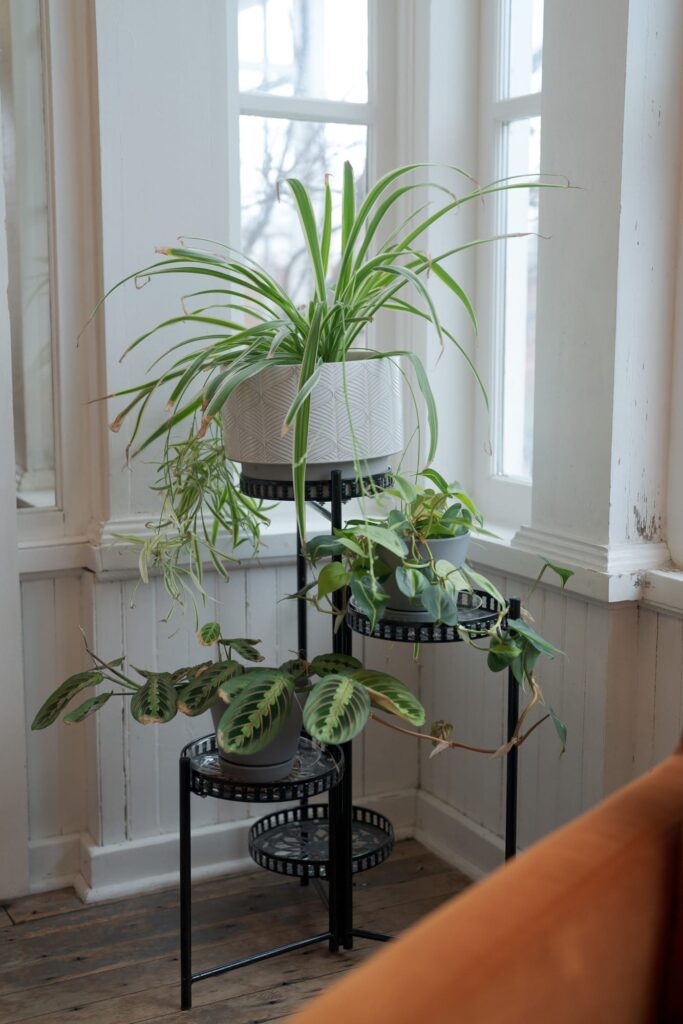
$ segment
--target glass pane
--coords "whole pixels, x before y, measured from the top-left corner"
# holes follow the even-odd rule
[[[498,450],[503,455],[498,470],[503,475],[530,480],[532,464],[537,263],[538,239],[538,189],[517,189],[504,194],[504,232],[534,232],[526,238],[510,239],[505,243],[504,262],[504,288],[502,412]],[[539,174],[541,122],[539,116],[512,122],[504,127],[508,175],[535,175]]]
[[[241,91],[256,91],[284,97],[301,96],[337,101],[368,102],[368,0],[239,0],[239,85]]]
[[[507,58],[507,79],[504,83],[504,95],[509,97],[540,92],[542,83],[543,6],[545,0],[506,0],[506,26],[504,50]]]
[[[0,0],[0,75],[7,238],[9,257],[9,281],[8,296],[10,313],[17,492],[17,507],[51,506],[55,505],[55,468],[50,307],[47,188],[39,0]]]
[[[367,126],[287,120],[243,115],[240,119],[241,190],[242,214],[242,247],[251,256],[264,265],[298,302],[308,302],[314,289],[307,253],[298,218],[285,179],[295,175],[310,189],[315,210],[321,221],[325,175],[329,174],[333,197],[333,231],[330,255],[330,276],[338,262],[343,162],[348,159],[352,164],[359,192],[364,193],[367,146]]]

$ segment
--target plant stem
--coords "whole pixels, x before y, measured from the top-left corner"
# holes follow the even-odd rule
[[[491,755],[495,755],[499,748],[483,748],[456,741],[442,740],[427,734],[404,728],[386,720],[371,712],[370,717],[375,722],[400,733],[423,740],[427,740],[434,744],[445,744],[452,749],[463,749],[473,752]],[[515,745],[519,747],[532,733],[537,727],[550,717],[547,713],[524,734],[514,737]]]

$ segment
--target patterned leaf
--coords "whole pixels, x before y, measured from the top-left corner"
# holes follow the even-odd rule
[[[31,727],[33,731],[43,729],[52,724],[73,697],[82,690],[100,683],[104,677],[100,671],[88,671],[73,675],[63,682],[48,698],[36,714]]]
[[[179,711],[191,717],[200,715],[214,704],[218,695],[218,687],[240,671],[240,666],[235,662],[228,661],[215,663],[201,669],[177,694],[177,706]]]
[[[245,754],[255,753],[265,748],[275,737],[286,721],[292,706],[294,688],[292,680],[285,674],[276,669],[259,669],[246,675],[246,686],[229,704],[217,728],[217,739],[220,749],[226,752]],[[243,677],[235,677],[234,683]]]
[[[236,653],[246,661],[259,662],[265,660],[263,655],[259,653],[255,645],[260,643],[260,640],[256,640],[241,638],[235,638],[220,640],[221,644],[232,649]]]
[[[310,667],[307,662],[301,659],[290,659],[279,666],[280,671],[285,672],[293,679],[295,686],[299,686],[305,683],[308,679],[310,672]]]
[[[176,693],[174,687],[165,676],[161,674],[147,679],[146,683],[132,696],[130,708],[131,713],[136,720],[143,725],[169,722],[176,714]]]
[[[200,645],[208,647],[212,646],[217,643],[221,636],[221,628],[219,624],[215,622],[209,622],[202,626],[197,635]]]
[[[64,717],[63,721],[68,724],[73,724],[81,722],[90,715],[100,709],[109,699],[113,695],[113,691],[107,691],[90,698],[85,701]]]
[[[362,669],[362,664],[359,660],[352,656],[338,653],[321,654],[314,658],[310,664],[309,673],[313,675],[323,676],[332,673],[342,673],[349,670],[358,669]]]
[[[396,716],[400,717],[417,726],[423,725],[425,721],[425,711],[422,705],[408,687],[398,679],[388,674],[372,670],[363,670],[353,674],[353,678],[357,680],[367,688],[373,705]]]
[[[230,705],[234,700],[246,687],[250,680],[250,676],[249,672],[242,672],[219,685],[217,692],[218,698],[223,701],[226,705]]]
[[[351,739],[361,731],[367,722],[370,712],[370,698],[367,690],[360,683],[349,676],[340,674],[327,675],[314,685],[304,708],[303,722],[305,728],[311,736],[323,743],[342,743]]]

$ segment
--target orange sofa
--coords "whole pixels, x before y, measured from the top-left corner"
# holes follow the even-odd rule
[[[683,747],[663,764],[447,903],[324,992],[290,1020],[290,1024],[492,1024],[496,1022],[534,1024],[630,1024],[683,1022]]]

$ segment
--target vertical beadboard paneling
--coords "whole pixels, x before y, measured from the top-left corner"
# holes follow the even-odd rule
[[[660,613],[658,617],[657,646],[657,655],[654,685],[654,709],[652,751],[652,759],[655,763],[667,757],[677,745],[681,736],[681,725],[680,712],[683,689],[683,620]]]
[[[59,746],[59,805],[60,829],[63,834],[77,833],[85,829],[87,817],[87,799],[86,736],[91,724],[70,726],[61,724],[58,728]],[[89,666],[89,659],[85,653],[80,631],[74,627],[74,621],[82,622],[82,594],[80,577],[76,575],[66,575],[55,579],[55,629],[54,676],[57,682]],[[72,706],[91,695],[89,691],[80,695]]]
[[[639,684],[637,690],[635,717],[634,774],[638,775],[645,771],[653,763],[653,753],[655,710],[655,680],[657,675],[659,616],[656,612],[640,608],[639,612],[638,633],[638,674]]]
[[[27,742],[29,765],[28,789],[29,799],[29,833],[31,840],[60,834],[62,830],[59,816],[60,804],[60,782],[59,773],[60,741],[59,730],[66,727],[57,725],[37,733],[30,732],[30,724],[39,708],[59,680],[55,677],[54,652],[56,644],[55,629],[55,581],[51,579],[24,581],[21,588],[22,602],[22,621],[24,652],[24,675],[26,700]]]
[[[132,840],[158,834],[160,825],[159,800],[160,785],[158,765],[159,730],[167,730],[167,726],[143,725],[134,720],[129,712],[130,698],[121,698],[125,703],[126,767],[128,786],[127,817],[127,834]],[[147,586],[139,587],[135,580],[122,583],[123,639],[127,665],[132,679],[139,680],[132,666],[154,671],[158,669],[157,656],[158,638],[156,596],[157,579]]]
[[[364,794],[369,795],[396,791],[416,787],[418,783],[418,761],[417,740],[402,735],[373,721],[359,740],[364,740]],[[414,692],[418,691],[418,667],[412,660],[412,646],[408,644],[383,642],[366,638],[364,642],[364,658],[366,667],[386,672],[399,678]],[[392,720],[390,716],[379,713],[380,718]]]
[[[126,756],[126,731],[128,710],[124,703],[127,698],[112,698],[96,715],[98,739],[100,819],[98,835],[92,838],[102,845],[122,842],[129,838],[127,830],[128,816],[128,766]],[[124,635],[124,614],[121,582],[114,581],[95,584],[95,611],[94,620],[95,634],[91,641],[99,655],[106,661],[125,656]]]

